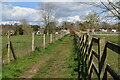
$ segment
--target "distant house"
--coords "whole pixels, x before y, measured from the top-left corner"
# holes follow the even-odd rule
[[[108,30],[108,32],[117,32],[117,29],[114,27],[109,27]]]
[[[112,29],[112,32],[117,32],[117,30],[116,29]]]
[[[68,30],[61,30],[60,32],[65,34],[69,34],[71,32]]]
[[[42,32],[39,31],[35,32],[35,35],[40,35],[41,33]]]
[[[14,35],[15,33],[15,31],[14,30],[9,30],[10,34],[10,35]]]
[[[108,30],[104,28],[100,28],[99,31],[103,32],[107,32]]]
[[[104,29],[106,28],[99,28],[99,31],[104,32],[117,32],[117,29],[114,27],[107,27],[109,28]]]

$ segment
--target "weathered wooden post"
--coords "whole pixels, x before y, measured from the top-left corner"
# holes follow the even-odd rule
[[[106,41],[104,36],[103,39],[102,37],[100,41],[101,51],[101,56],[104,49]]]
[[[103,55],[103,53],[105,46],[106,42],[105,37],[104,37],[100,39],[100,55]],[[106,61],[104,61],[104,66],[102,67],[102,71],[105,71],[106,67],[105,64],[106,66]],[[103,56],[100,56],[100,60],[101,58]],[[98,65],[101,66],[101,65],[102,64]]]
[[[54,41],[55,43],[55,38],[56,34],[54,34]]]
[[[60,33],[59,35],[58,33],[59,37],[58,39],[60,39]]]
[[[43,47],[45,50],[45,34],[43,34]]]
[[[7,45],[8,49],[7,56],[7,61],[9,65],[10,59],[10,32],[8,30],[8,41]]]
[[[58,40],[58,34],[56,34],[56,40]]]
[[[55,42],[57,39],[57,34],[55,34]]]
[[[52,43],[52,34],[50,34],[50,43]]]
[[[54,34],[54,43],[56,40],[56,34]]]
[[[32,36],[32,52],[35,51],[35,33],[33,31]]]
[[[62,38],[62,32],[60,35],[60,38]]]

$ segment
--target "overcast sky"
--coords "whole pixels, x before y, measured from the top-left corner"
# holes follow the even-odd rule
[[[3,2],[2,5],[0,3],[1,8],[0,6],[0,9],[2,9],[2,22],[1,20],[0,25],[1,23],[4,24],[9,23],[7,24],[12,24],[18,22],[23,19],[24,19],[28,20],[30,24],[36,24],[41,23],[40,20],[41,19],[40,14],[38,11],[38,5],[42,5],[44,3],[42,2]],[[78,21],[83,21],[85,16],[91,12],[101,12],[102,10],[102,9],[91,6],[86,4],[82,4],[79,2],[52,2],[52,3],[55,7],[55,11],[57,19],[58,17],[58,22],[61,23],[63,21],[75,22]],[[114,24],[114,21],[108,21],[109,23],[113,22]],[[104,21],[106,21],[105,18]],[[103,16],[102,14],[101,17]],[[47,0],[43,0],[45,1]],[[77,1],[79,0],[75,0]],[[86,3],[88,3],[87,1]]]

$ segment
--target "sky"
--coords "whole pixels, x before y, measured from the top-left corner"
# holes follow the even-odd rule
[[[38,2],[35,0],[35,2],[27,2],[29,1],[25,2],[21,2],[18,0],[18,2],[14,2],[12,1],[10,2],[6,0],[6,2],[2,2],[2,5],[0,2],[0,8],[2,12],[3,13],[0,13],[2,16],[1,15],[0,20],[2,17],[2,21],[0,21],[0,24],[12,24],[17,23],[23,19],[26,19],[29,23],[34,25],[38,24],[40,25],[42,24],[41,19],[41,14],[40,14],[38,9],[39,5],[43,5],[43,4],[42,0]],[[56,16],[59,24],[60,24],[64,21],[74,22],[79,21],[84,21],[85,16],[92,12],[101,12],[102,10],[102,9],[94,7],[90,5],[84,4],[80,4],[80,2],[51,2],[55,7],[55,18]],[[114,23],[116,21],[107,20],[110,23]],[[105,18],[103,21],[107,21],[106,20]],[[102,14],[101,17],[103,16]],[[45,1],[47,0],[43,0]],[[79,0],[75,0],[77,1]],[[86,3],[88,3],[87,1]]]

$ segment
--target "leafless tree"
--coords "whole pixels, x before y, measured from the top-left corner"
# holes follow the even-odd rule
[[[51,4],[53,3],[46,3],[48,2],[41,4],[39,6],[39,11],[41,16],[41,20],[44,25],[45,29],[45,32],[46,30],[48,34],[49,32],[49,28],[52,27],[48,24],[51,22],[54,22],[55,20],[55,5]]]
[[[103,13],[107,13],[109,12],[113,15],[109,15],[106,17],[114,17],[120,20],[120,1],[118,0],[113,0],[115,1],[111,0],[113,1],[107,0],[107,2],[102,2],[104,1],[100,0],[100,3],[93,2],[89,3],[82,2],[80,3],[84,4],[82,3],[87,4],[97,7],[98,8],[100,8],[104,10],[99,14]]]

